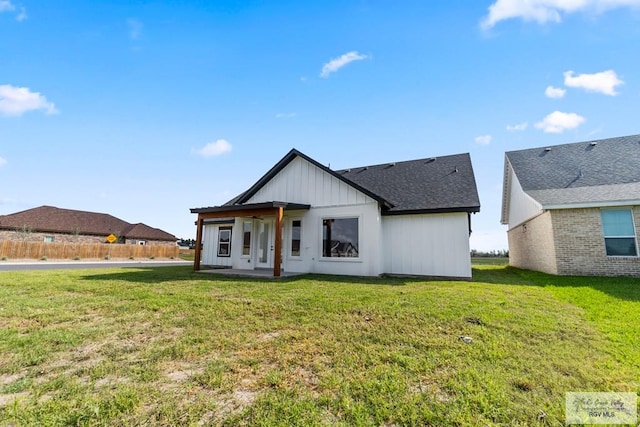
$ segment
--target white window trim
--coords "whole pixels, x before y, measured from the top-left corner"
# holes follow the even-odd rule
[[[601,219],[600,217],[602,227],[603,245],[605,256],[609,258],[639,258],[640,254],[638,246],[638,239],[636,229],[633,207],[627,206],[618,207],[607,209],[601,209]],[[634,235],[622,236],[606,236],[604,232],[604,224],[602,220],[602,211],[613,211],[615,210],[626,210],[630,212],[631,216],[632,226],[634,231]],[[607,254],[606,243],[607,238],[613,239],[618,238],[632,238],[634,239],[636,255],[611,255]]]
[[[294,261],[301,261],[303,257],[303,248],[302,244],[303,240],[303,219],[300,217],[291,217],[287,223],[288,225],[287,240],[286,244],[287,248],[287,259]],[[293,221],[300,221],[300,242],[299,255],[292,255],[292,251],[293,245],[292,246],[293,236]]]
[[[253,243],[254,231],[254,222],[251,220],[242,220],[241,247],[241,252],[240,259],[251,259],[252,253],[254,247]],[[244,233],[245,235],[244,225],[248,223],[251,226],[249,244],[249,254],[244,254]]]
[[[231,257],[231,240],[233,235],[232,230],[232,226],[220,226],[218,228],[216,248],[216,253],[217,257],[223,258],[227,258]],[[221,241],[220,240],[221,232],[223,231],[228,231],[229,233],[229,241],[224,244],[228,245],[228,249],[227,254],[220,254]]]
[[[362,246],[362,215],[360,214],[354,215],[343,214],[339,215],[329,215],[320,217],[319,238],[319,255],[318,260],[322,262],[363,262],[362,254],[360,249]],[[354,219],[354,218],[358,220],[358,257],[325,257],[323,249],[323,233],[324,221],[328,219]]]

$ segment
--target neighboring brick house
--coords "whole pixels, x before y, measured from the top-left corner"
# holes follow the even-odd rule
[[[50,206],[43,206],[7,215],[0,215],[0,240],[21,240],[32,241],[101,243],[106,241],[106,237],[112,234],[118,238],[117,242],[127,244],[156,245],[156,244],[175,245],[177,240],[175,236],[162,230],[148,226],[142,223],[132,224],[107,214],[57,208]]]
[[[502,214],[501,223],[508,225],[510,265],[517,267],[561,275],[640,276],[640,262],[637,237],[640,233],[640,135],[629,136],[507,152],[505,158]]]

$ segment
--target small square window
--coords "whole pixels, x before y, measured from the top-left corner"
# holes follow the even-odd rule
[[[607,209],[601,211],[602,224],[605,243],[605,247],[607,256],[637,256],[637,246],[634,223],[631,209]]]
[[[218,235],[218,248],[217,255],[220,257],[230,257],[231,233],[231,227],[220,227]]]

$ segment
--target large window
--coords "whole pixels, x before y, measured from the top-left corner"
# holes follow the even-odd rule
[[[359,257],[359,218],[336,218],[334,219],[323,219],[323,257],[330,258],[344,257],[345,258],[355,258]]]
[[[220,257],[230,257],[231,233],[231,227],[220,227],[218,235],[218,248],[217,255]]]
[[[247,221],[243,223],[243,242],[242,255],[245,256],[250,256],[251,250],[251,240],[252,222],[248,221]]]
[[[606,254],[609,256],[637,256],[637,248],[634,224],[631,209],[607,209],[601,211],[604,238],[605,240]]]
[[[301,220],[293,220],[291,223],[291,246],[290,255],[293,257],[300,257],[301,233]]]

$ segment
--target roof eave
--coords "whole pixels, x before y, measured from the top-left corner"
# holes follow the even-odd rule
[[[612,207],[631,206],[640,205],[640,199],[630,199],[628,200],[604,201],[593,201],[583,202],[567,203],[545,204],[542,205],[542,209],[546,210],[561,209],[595,208]]]
[[[411,215],[420,214],[426,214],[449,213],[476,213],[480,212],[480,207],[478,204],[477,206],[459,207],[434,208],[432,209],[416,209],[398,210],[394,210],[382,211],[383,216]]]

